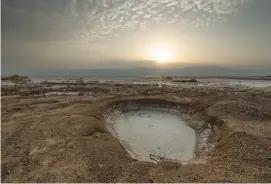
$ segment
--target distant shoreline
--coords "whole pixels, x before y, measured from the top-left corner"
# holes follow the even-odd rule
[[[271,76],[186,76],[168,75],[162,76],[164,75],[159,76],[153,75],[155,76],[65,76],[60,76],[50,75],[46,76],[42,75],[34,75],[32,76],[27,76],[30,78],[46,78],[50,79],[57,78],[69,79],[69,78],[73,79],[78,78],[84,78],[103,79],[129,79],[133,80],[140,79],[151,79],[167,77],[172,77],[182,79],[193,79],[191,78],[200,79],[225,79],[244,80],[262,80],[271,81]],[[7,80],[8,80],[6,76],[2,76],[1,79],[2,81]]]
[[[110,79],[108,78],[117,79],[135,79],[133,80],[139,79],[150,78],[174,77],[182,79],[193,79],[191,78],[200,79],[226,79],[245,80],[264,80],[271,81],[271,77],[263,76],[178,76],[174,75],[170,76],[164,76],[160,75],[162,76],[28,76],[31,78],[63,78],[65,79],[70,78],[74,79],[75,78],[84,78],[103,79]]]
[[[193,76],[187,76],[187,78],[205,79],[215,78],[216,79],[228,79],[243,80],[270,80],[271,82],[271,77],[264,76],[266,77],[260,76],[201,76],[197,77]],[[183,78],[185,78],[184,76]]]

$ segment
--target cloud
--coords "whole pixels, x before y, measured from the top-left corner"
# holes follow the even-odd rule
[[[120,30],[127,28],[131,28],[148,27],[151,23],[185,24],[189,26],[201,27],[208,26],[217,22],[222,22],[237,12],[246,3],[251,0],[57,0],[3,0],[2,6],[3,16],[4,37],[13,37],[13,34],[23,34],[19,36],[23,39],[56,40],[80,40],[86,42],[105,40],[113,36],[117,35]],[[20,29],[20,33],[15,31]]]
[[[142,23],[146,26],[153,21],[157,23],[164,22],[162,23],[186,24],[197,27],[206,26],[216,22],[224,21],[230,16],[237,12],[240,7],[249,0],[181,0],[183,1],[175,0],[129,0],[110,7],[104,11],[99,11],[94,8],[93,12],[91,16],[85,15],[85,20],[91,20],[92,24],[90,32],[85,32],[85,38],[92,40],[96,38],[100,35],[106,36],[119,29],[130,27],[141,27]],[[95,20],[92,20],[94,16]]]

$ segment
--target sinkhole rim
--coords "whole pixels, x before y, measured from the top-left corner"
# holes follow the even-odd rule
[[[134,99],[128,99],[112,101],[104,110],[103,115],[106,121],[106,126],[110,133],[116,138],[129,154],[132,158],[138,160],[129,149],[128,150],[126,145],[124,145],[118,137],[117,133],[114,129],[114,125],[115,121],[121,114],[126,113],[131,111],[142,110],[163,111],[178,116],[183,121],[187,123],[185,124],[195,131],[196,138],[196,142],[194,152],[195,156],[186,163],[195,163],[199,161],[202,162],[204,157],[206,153],[214,148],[214,142],[210,140],[210,136],[214,134],[214,126],[209,124],[205,121],[201,120],[197,117],[192,115],[188,108],[186,104],[162,99],[156,99],[136,98]],[[138,161],[144,161],[143,159]],[[179,162],[177,160],[173,162]],[[164,160],[159,160],[158,162]]]

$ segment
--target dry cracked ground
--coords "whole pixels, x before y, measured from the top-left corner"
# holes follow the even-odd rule
[[[1,182],[8,182],[271,182],[271,92],[267,90],[225,88],[221,89],[196,87],[187,89],[151,86],[136,86],[118,85],[114,87],[114,91],[107,90],[107,84],[99,86],[100,90],[95,87],[84,90],[85,94],[77,95],[34,95],[2,96],[1,103],[2,116],[1,125]],[[132,159],[121,144],[108,131],[105,125],[105,121],[102,115],[102,109],[106,109],[112,100],[129,99],[133,98],[152,99],[162,99],[166,101],[184,104],[191,114],[199,116],[209,123],[219,125],[219,132],[211,139],[216,142],[215,147],[204,155],[205,160],[203,162],[184,165],[172,162],[161,162],[157,164],[149,162],[142,162]]]

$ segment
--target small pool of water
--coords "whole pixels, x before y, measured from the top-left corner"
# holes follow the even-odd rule
[[[195,156],[196,138],[196,134],[194,130],[190,127],[178,116],[166,111],[154,110],[134,110],[122,114],[114,121],[113,126],[114,131],[116,135],[120,141],[131,155],[138,160],[143,161],[154,161],[153,157],[156,158],[161,159],[178,161],[182,163],[186,163]]]

